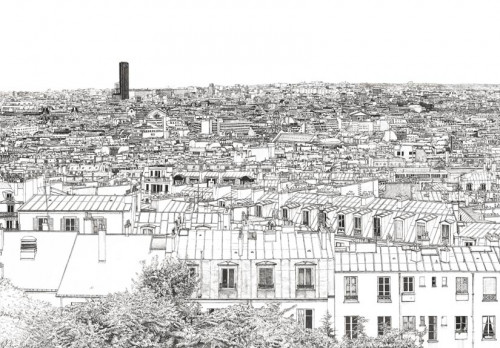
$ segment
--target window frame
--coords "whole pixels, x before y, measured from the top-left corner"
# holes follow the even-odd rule
[[[377,319],[377,328],[378,336],[380,336],[384,335],[384,325],[389,329],[393,328],[392,327],[392,317],[390,316],[378,316]]]
[[[497,278],[495,277],[483,277],[483,302],[493,302],[497,301]],[[494,289],[491,291],[487,291],[487,287],[491,287]],[[489,281],[493,280],[492,284],[487,284],[488,279]]]
[[[258,269],[258,289],[261,290],[274,290],[275,286],[274,273],[274,267],[273,267],[269,265],[264,265],[266,266],[259,266]],[[261,271],[270,271],[271,273],[270,280],[271,278],[271,283],[269,284],[268,285],[267,281],[263,282],[261,276],[262,276]],[[264,279],[268,280],[270,275],[266,275],[265,274]]]
[[[415,292],[415,281],[414,276],[405,276],[404,275],[402,284],[403,286],[403,293],[414,294]]]
[[[456,277],[456,295],[468,295],[469,293],[469,286],[468,277]],[[461,285],[459,284],[461,280],[466,280]],[[459,288],[465,288],[465,290],[461,289]]]
[[[410,330],[416,330],[416,316],[403,316],[403,330],[407,331]]]
[[[310,211],[306,209],[305,209],[303,210],[302,211],[302,225],[306,226],[310,226]]]
[[[496,338],[496,316],[494,315],[484,315],[482,316],[482,320],[481,335],[483,340],[495,340]],[[489,322],[490,328],[487,329],[489,330],[484,330],[486,329],[485,325],[488,325],[488,320],[490,320],[490,324]],[[490,335],[484,335],[488,333],[490,333]],[[486,323],[485,321],[486,318]]]
[[[455,316],[455,333],[468,333],[468,317],[466,316]]]
[[[429,341],[437,341],[438,339],[438,327],[437,316],[428,316],[428,335]],[[432,333],[432,338],[431,336]]]
[[[313,329],[314,327],[314,309],[305,309],[299,308],[301,309],[297,309],[297,321],[299,325],[306,329]]]
[[[315,267],[311,265],[299,265],[298,267],[297,265],[296,276],[296,289],[299,290],[314,290],[315,288],[315,276],[314,271]],[[307,281],[308,277],[307,274],[309,270],[309,281]],[[301,275],[302,272],[302,277]]]
[[[219,282],[219,289],[222,290],[236,290],[237,288],[237,266],[229,265],[222,265],[224,266],[219,266],[220,270],[219,271],[220,275]],[[224,282],[224,272],[227,272],[226,278],[226,282]],[[232,282],[230,281],[231,277],[230,273],[233,272],[232,277]]]
[[[378,277],[377,278],[377,301],[380,302],[391,302],[391,277],[389,276],[380,276]]]
[[[357,276],[344,276],[344,297],[345,301],[358,301],[358,287],[359,285]]]
[[[359,317],[357,316],[345,316],[345,323],[344,327],[345,331],[345,336],[349,339],[356,339],[358,336],[358,323]]]
[[[362,217],[358,215],[354,215],[353,218],[353,231],[354,235],[361,235],[362,233]]]
[[[374,216],[373,219],[373,236],[379,238],[377,237],[382,237],[382,227],[381,229],[382,224],[381,217],[377,216]]]

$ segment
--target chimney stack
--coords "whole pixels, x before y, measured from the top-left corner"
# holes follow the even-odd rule
[[[100,228],[98,232],[98,261],[101,262],[106,262],[106,232],[105,230]]]

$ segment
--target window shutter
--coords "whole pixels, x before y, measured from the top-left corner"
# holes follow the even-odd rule
[[[49,230],[52,231],[53,229],[53,218],[49,218],[48,220]]]
[[[60,221],[60,229],[61,231],[65,231],[65,218],[61,218]]]
[[[33,218],[33,229],[34,231],[38,231],[39,229],[38,222],[38,218]]]
[[[75,231],[79,231],[79,218],[75,218]]]
[[[305,327],[305,311],[302,309],[297,309],[297,320],[300,326],[301,326]]]

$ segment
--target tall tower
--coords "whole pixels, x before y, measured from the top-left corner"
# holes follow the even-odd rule
[[[129,99],[129,66],[128,62],[120,62],[119,65],[119,78],[120,96],[122,100],[125,99]]]

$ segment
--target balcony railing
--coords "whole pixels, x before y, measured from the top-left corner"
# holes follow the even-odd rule
[[[274,289],[274,284],[258,284],[258,289],[267,290]]]
[[[483,294],[483,302],[493,302],[497,301],[497,295],[495,294]]]
[[[379,294],[377,298],[378,302],[390,302],[391,300],[391,295],[385,295]]]
[[[236,290],[236,288],[237,284],[235,282],[233,286],[230,286],[230,284],[219,283],[219,290]]]
[[[314,285],[298,284],[297,285],[297,290],[314,290]]]
[[[355,295],[345,295],[345,300],[348,301],[358,301],[358,296],[357,294]]]
[[[18,214],[17,212],[0,212],[0,218],[15,218],[19,215]]]

